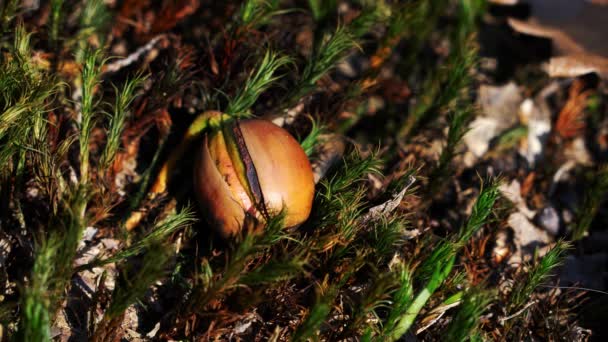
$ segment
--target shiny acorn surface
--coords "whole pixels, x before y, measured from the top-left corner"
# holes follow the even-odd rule
[[[252,222],[263,222],[269,215],[276,214],[285,208],[286,214],[284,221],[284,227],[297,226],[306,220],[310,214],[314,192],[313,172],[309,160],[300,145],[288,132],[268,121],[257,119],[240,120],[222,124],[221,129],[217,129],[207,134],[197,152],[194,174],[195,191],[202,209],[208,221],[224,237],[233,236],[242,230],[243,226]]]

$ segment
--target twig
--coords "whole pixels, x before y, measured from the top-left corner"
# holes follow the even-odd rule
[[[530,302],[523,307],[523,308],[519,310],[515,313],[506,317],[500,318],[499,317],[499,322],[502,324],[506,321],[516,317],[520,315],[533,305],[538,303],[538,300],[532,300],[534,301]]]
[[[157,43],[162,40],[166,40],[168,38],[167,34],[161,34],[151,39],[148,43],[147,42],[144,46],[140,47],[126,57],[111,63],[108,63],[103,70],[105,74],[106,73],[114,73],[134,63],[138,60],[145,54],[149,53],[152,49],[156,47]]]

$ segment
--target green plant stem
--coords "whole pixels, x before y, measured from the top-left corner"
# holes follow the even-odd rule
[[[408,307],[405,313],[398,322],[395,328],[388,337],[390,341],[395,341],[402,337],[411,327],[421,310],[433,294],[445,280],[451,271],[455,261],[456,257],[452,256],[442,267],[437,267],[431,278],[419,294],[415,297],[413,302]]]

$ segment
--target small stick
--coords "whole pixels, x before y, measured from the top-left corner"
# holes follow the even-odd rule
[[[499,319],[499,322],[502,324],[506,321],[516,317],[520,315],[524,312],[530,307],[539,302],[536,300],[533,301],[527,304],[521,309],[515,313],[509,316],[505,317]]]

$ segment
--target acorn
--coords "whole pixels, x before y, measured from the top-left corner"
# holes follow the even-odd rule
[[[311,210],[314,192],[314,183],[311,165],[304,151],[299,144],[288,132],[268,121],[259,119],[223,121],[205,134],[201,146],[197,150],[194,172],[194,180],[195,192],[204,214],[211,225],[225,238],[237,235],[246,226],[258,226],[272,216],[284,211],[285,215],[283,223],[285,227],[298,226],[308,218]],[[221,113],[214,113],[216,117],[221,117]]]

